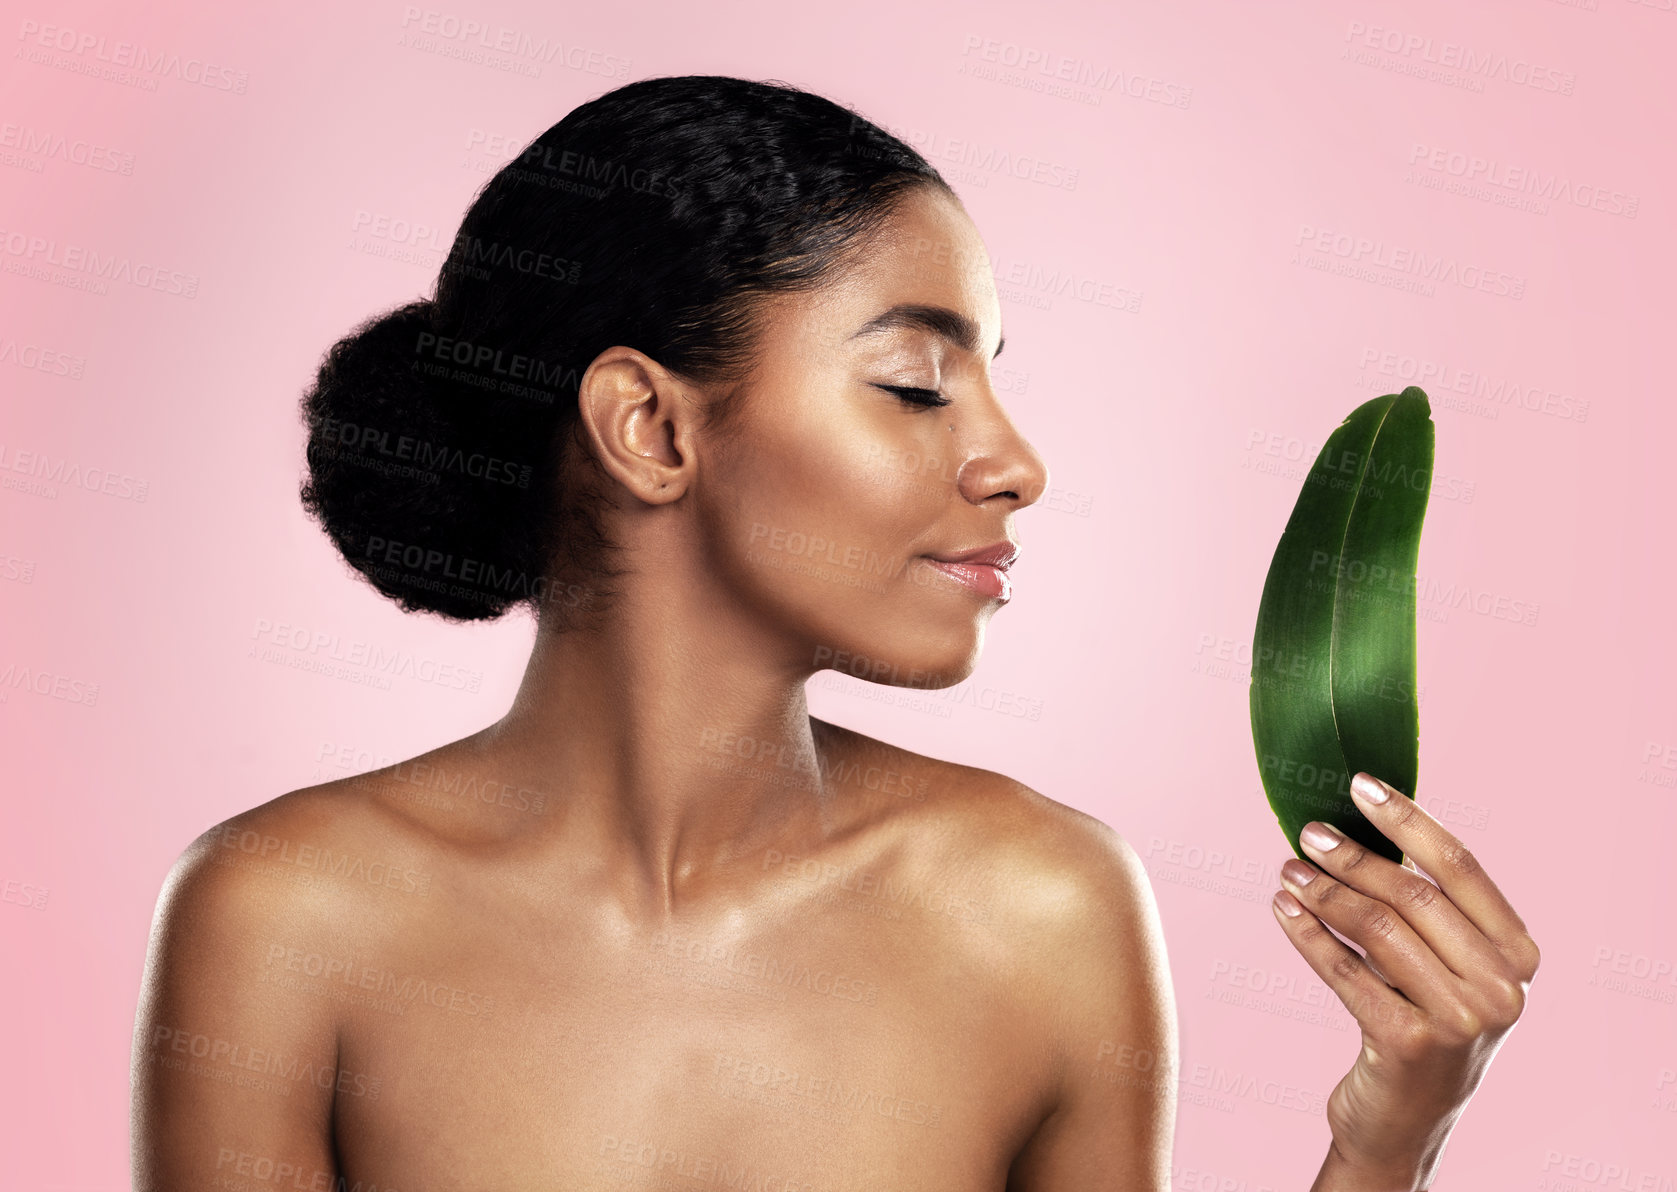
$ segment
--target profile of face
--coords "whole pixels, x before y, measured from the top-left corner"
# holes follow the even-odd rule
[[[645,417],[647,403],[597,404],[592,422],[609,470],[654,503],[687,496],[681,534],[695,546],[714,597],[772,635],[788,666],[813,672],[828,668],[891,686],[943,688],[967,679],[977,664],[989,619],[1007,598],[982,571],[976,585],[932,561],[1019,539],[1013,514],[1039,499],[1049,482],[1046,464],[1010,421],[990,381],[989,366],[1003,339],[999,303],[985,248],[970,218],[956,201],[933,188],[916,188],[841,274],[818,290],[769,300],[752,373],[743,383],[736,419],[722,436],[706,437],[697,419]],[[635,454],[662,459],[656,481],[633,467]],[[636,354],[615,348],[594,365],[634,364]],[[619,388],[630,385],[630,368],[618,373]]]

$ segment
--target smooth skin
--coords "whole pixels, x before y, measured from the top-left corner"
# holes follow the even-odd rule
[[[426,1190],[706,1186],[1029,1192],[1167,1189],[1175,1117],[1176,1017],[1159,915],[1136,852],[1109,826],[996,773],[923,756],[810,717],[803,685],[829,667],[899,688],[944,689],[971,675],[998,601],[950,579],[924,558],[1016,537],[1013,517],[1046,491],[1048,470],[1002,409],[987,370],[1001,342],[1000,306],[982,241],[957,202],[925,191],[913,196],[837,280],[815,293],[773,299],[734,430],[707,435],[701,413],[711,394],[627,345],[599,354],[578,390],[586,444],[614,487],[607,529],[624,547],[623,598],[588,624],[557,633],[545,609],[518,696],[494,725],[403,764],[286,793],[216,827],[186,849],[163,886],[148,956],[134,1052],[134,1180],[143,1192],[188,1188]],[[1425,1178],[1518,1008],[1537,956],[1516,917],[1457,841],[1405,798],[1371,814],[1442,883],[1428,902],[1411,870],[1338,846],[1282,925],[1308,962],[1360,1012],[1366,1047],[1329,1106],[1334,1141],[1317,1189],[1405,1189],[1403,1170]],[[956,318],[861,330],[900,304],[944,308]],[[1365,971],[1321,923],[1367,949],[1398,990]],[[556,582],[551,592],[586,605],[591,592]]]

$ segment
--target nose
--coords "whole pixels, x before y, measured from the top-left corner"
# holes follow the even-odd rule
[[[1005,501],[1014,509],[1024,508],[1039,500],[1048,486],[1049,472],[1044,459],[1016,428],[998,403],[990,432],[984,436],[985,446],[972,452],[959,468],[956,480],[959,491],[971,503],[980,505],[993,500]]]

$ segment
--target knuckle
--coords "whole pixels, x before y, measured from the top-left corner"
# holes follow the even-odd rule
[[[1342,873],[1349,874],[1364,864],[1372,855],[1369,850],[1361,846],[1353,845],[1342,845],[1341,850],[1349,847],[1350,851],[1346,853],[1342,859],[1340,868]]]
[[[1347,889],[1341,884],[1318,877],[1308,888],[1315,890],[1315,899],[1319,905],[1326,905],[1343,901]]]
[[[1523,936],[1514,949],[1516,969],[1529,982],[1535,975],[1540,965],[1541,953],[1537,944],[1528,936]]]
[[[1507,977],[1497,977],[1488,982],[1485,995],[1490,1008],[1490,1020],[1502,1028],[1512,1027],[1521,1017],[1526,1001],[1526,993],[1521,983]]]
[[[1359,917],[1362,936],[1374,939],[1387,939],[1396,931],[1397,919],[1389,907],[1377,901],[1371,901],[1361,912]]]
[[[1444,866],[1458,877],[1465,878],[1474,876],[1480,872],[1480,865],[1473,853],[1460,841],[1452,837],[1445,843],[1441,852],[1441,859]]]
[[[1411,798],[1402,798],[1389,800],[1394,805],[1391,812],[1392,822],[1392,827],[1401,829],[1410,826],[1420,813],[1419,805]]]
[[[1438,896],[1437,888],[1430,882],[1420,877],[1414,877],[1404,881],[1398,890],[1398,898],[1402,905],[1412,911],[1423,911],[1433,906]]]
[[[1320,938],[1329,935],[1327,930],[1317,919],[1307,923],[1298,930],[1297,937],[1301,944],[1312,945]]]
[[[1485,1032],[1486,1024],[1483,1016],[1470,1006],[1458,1003],[1442,1015],[1439,1024],[1440,1032],[1448,1042],[1458,1044],[1465,1043],[1476,1039]]]
[[[1361,966],[1361,960],[1354,953],[1347,951],[1341,951],[1333,960],[1330,966],[1331,971],[1335,976],[1348,980],[1356,976]]]

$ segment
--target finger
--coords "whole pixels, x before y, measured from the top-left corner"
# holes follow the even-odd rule
[[[1272,909],[1290,941],[1309,966],[1333,992],[1360,1026],[1368,1031],[1377,1023],[1389,1023],[1396,1017],[1417,1013],[1414,1005],[1374,973],[1364,959],[1336,937],[1321,920],[1286,890],[1279,890],[1272,899]]]
[[[1411,1001],[1426,1008],[1444,1007],[1454,999],[1460,982],[1394,908],[1360,892],[1295,857],[1282,865],[1280,872],[1282,883],[1303,905],[1350,942],[1362,948],[1398,990]]]
[[[1502,968],[1504,959],[1491,942],[1431,881],[1349,839],[1329,825],[1314,823],[1306,824],[1300,836],[1301,847],[1320,868],[1340,882],[1397,911],[1432,952],[1454,974],[1466,980],[1488,968]]]
[[[1411,798],[1372,775],[1360,772],[1351,781],[1351,791],[1359,808],[1372,824],[1432,876],[1451,901],[1506,957],[1524,960],[1529,950],[1535,968],[1535,949],[1523,921],[1467,847]]]

